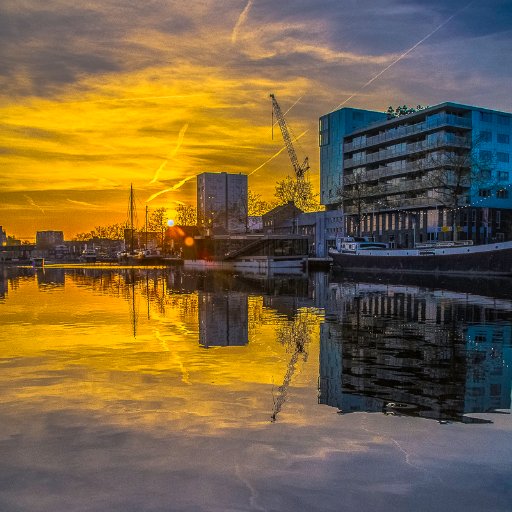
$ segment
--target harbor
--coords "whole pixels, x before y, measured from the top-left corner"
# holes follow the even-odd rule
[[[497,0],[317,2],[214,1],[0,1],[0,430],[0,512],[512,512],[512,112],[510,98],[512,2]]]
[[[37,502],[44,487],[46,506],[58,509],[62,502],[73,501],[75,509],[159,508],[152,496],[176,509],[204,509],[213,498],[219,507],[244,510],[251,499],[254,509],[287,510],[313,507],[311,495],[320,496],[323,510],[336,510],[354,487],[366,490],[364,502],[377,512],[386,510],[391,499],[396,510],[430,510],[432,503],[449,503],[462,485],[475,510],[507,510],[511,498],[507,488],[500,493],[484,483],[507,478],[511,454],[512,298],[508,284],[494,287],[476,279],[466,290],[457,288],[458,281],[411,278],[397,281],[319,272],[306,275],[274,276],[195,271],[183,267],[155,268],[82,265],[69,268],[0,268],[0,313],[3,329],[0,410],[4,435],[0,468],[3,473],[31,475],[23,486],[2,487],[2,502],[8,511],[16,504]],[[406,493],[393,491],[398,481],[412,490]],[[158,485],[159,491],[141,496],[140,491]]]

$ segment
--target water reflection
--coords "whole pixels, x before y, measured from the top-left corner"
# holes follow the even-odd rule
[[[232,365],[232,372],[236,372],[237,358],[251,358],[255,375],[259,370],[272,382],[270,421],[276,421],[297,375],[308,361],[312,348],[319,361],[317,371],[319,403],[337,408],[342,413],[363,411],[424,417],[440,421],[481,422],[474,414],[510,408],[512,371],[512,304],[507,287],[498,281],[464,284],[493,294],[488,296],[469,293],[467,289],[457,290],[461,282],[423,282],[419,277],[408,283],[366,282],[361,278],[334,278],[321,272],[304,277],[292,276],[270,279],[260,276],[238,276],[222,273],[192,273],[180,269],[90,268],[0,269],[0,300],[9,300],[9,294],[33,283],[39,295],[24,299],[35,313],[34,330],[47,312],[44,296],[65,291],[71,298],[74,289],[90,294],[80,297],[84,312],[64,300],[54,323],[86,334],[98,324],[113,324],[108,336],[118,327],[118,315],[123,316],[133,339],[156,340],[165,351],[179,340],[193,340],[201,348],[223,348],[226,360],[219,356],[218,364]],[[97,303],[96,312],[87,310],[95,307],[96,296],[124,301],[124,312],[111,302]],[[180,372],[188,376],[195,362],[176,357]],[[19,323],[23,309],[21,303],[17,312],[13,307],[5,322]],[[255,339],[259,341],[248,354],[228,351],[247,349]],[[280,355],[277,364],[267,353],[270,347]],[[426,284],[452,287],[448,289],[436,289]],[[127,343],[117,332],[118,343]],[[95,333],[99,344],[103,334]]]
[[[512,305],[510,301],[441,290],[437,291],[413,286],[354,282],[330,283],[329,290],[330,300],[326,309],[326,320],[321,329],[319,403],[336,407],[343,413],[358,411],[380,411],[390,414],[407,414],[444,421],[458,421],[469,422],[484,421],[467,415],[471,413],[487,412],[510,408],[512,369],[511,331]]]

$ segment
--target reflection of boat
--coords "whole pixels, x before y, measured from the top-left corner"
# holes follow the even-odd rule
[[[512,275],[512,241],[475,246],[467,242],[451,242],[439,244],[424,244],[413,249],[387,249],[385,245],[352,239],[342,241],[336,249],[331,249],[329,253],[333,260],[334,265],[344,270],[359,271],[365,271],[423,273],[464,273],[504,275]],[[374,247],[375,245],[384,245],[383,247]]]
[[[418,411],[419,407],[416,405],[404,403],[396,402],[390,402],[385,404],[383,409],[385,414],[391,415],[398,414],[406,414]]]

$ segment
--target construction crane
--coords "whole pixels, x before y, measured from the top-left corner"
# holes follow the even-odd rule
[[[308,156],[301,165],[298,160],[287,125],[286,121],[279,105],[273,93],[269,95],[272,101],[272,112],[276,117],[281,130],[282,135],[297,179],[303,179],[305,173],[309,168]],[[273,129],[274,122],[272,118],[272,127]]]

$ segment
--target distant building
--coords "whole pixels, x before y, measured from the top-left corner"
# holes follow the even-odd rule
[[[198,225],[206,235],[219,234],[235,234],[245,233],[247,229],[248,203],[248,182],[247,175],[222,172],[220,173],[203,173],[197,176],[197,215]]]
[[[339,210],[310,212],[304,212],[295,206],[293,202],[288,203],[277,207],[262,216],[263,222],[263,231],[268,234],[295,234],[307,236],[309,240],[309,256],[316,257],[327,257],[329,248],[336,246],[336,238],[342,236],[343,233],[342,212]]]
[[[36,234],[36,245],[38,249],[46,249],[53,248],[58,245],[63,245],[64,241],[63,231],[37,231]]]
[[[402,247],[412,247],[416,241],[467,239],[480,243],[512,239],[512,171],[511,167],[512,114],[476,107],[447,102],[409,114],[389,119],[386,113],[348,108],[344,108],[322,116],[319,124],[321,202],[329,210],[340,210],[343,206],[346,233],[366,236]]]
[[[297,219],[297,230],[298,234],[308,236],[310,246],[309,251],[309,256],[324,258],[328,256],[328,249],[336,247],[336,238],[341,237],[343,232],[342,221],[342,213],[337,209],[332,211],[327,211],[309,212],[300,214]]]
[[[2,229],[4,228],[1,226],[0,226],[0,246],[4,246],[7,244],[7,240],[6,231]]]
[[[280,234],[297,233],[297,218],[304,212],[296,206],[293,201],[290,201],[285,204],[278,206],[266,213],[262,215],[263,227],[263,232],[270,234]]]

